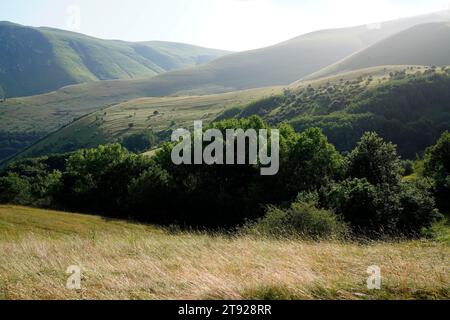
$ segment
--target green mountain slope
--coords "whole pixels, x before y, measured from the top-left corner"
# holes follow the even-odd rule
[[[425,67],[406,66],[403,71],[398,67],[382,67],[356,71],[348,74],[296,84],[283,94],[252,103],[235,116],[246,117],[257,114],[273,125],[284,122],[290,123],[298,132],[313,127],[320,127],[336,147],[341,151],[350,151],[365,131],[375,131],[385,138],[397,144],[400,153],[406,157],[413,158],[431,144],[446,130],[450,130],[450,67],[434,69]],[[353,79],[348,75],[354,75]]]
[[[152,42],[132,43],[120,41],[102,40],[71,32],[48,28],[31,28],[7,22],[0,22],[0,83],[8,97],[24,96],[48,92],[70,84],[111,79],[130,79],[154,76],[167,71],[179,69],[207,62],[228,53],[224,51],[203,48],[184,44],[159,42]]]
[[[65,85],[96,80],[119,79],[129,79],[152,76],[166,71],[188,67],[209,61],[226,53],[222,51],[206,49],[186,45],[157,42],[131,43],[120,41],[106,41],[70,32],[47,28],[31,28],[9,23],[0,23],[0,43],[5,43],[0,48],[0,84],[10,97],[37,94],[57,89]],[[214,88],[219,92],[275,85],[286,85],[319,70],[379,41],[415,25],[432,21],[449,21],[449,14],[439,13],[391,21],[374,25],[318,31],[269,47],[230,55],[206,65],[159,78],[158,82],[167,82],[167,88],[148,88],[152,95],[161,95],[183,90],[202,90]]]
[[[303,78],[352,54],[370,46],[380,41],[414,26],[432,21],[450,21],[450,14],[433,14],[385,22],[375,25],[368,25],[346,28],[325,30],[314,32],[265,48],[232,54],[220,58],[198,67],[171,72],[159,76],[153,79],[157,82],[150,82],[148,88],[151,95],[166,95],[181,91],[199,94],[213,90],[220,91],[240,90],[244,89],[276,85],[286,85]],[[406,62],[402,64],[410,64]]]
[[[450,64],[450,23],[430,23],[416,26],[377,43],[370,47],[348,57],[341,61],[323,69],[309,76],[308,79],[320,78],[326,76],[363,68],[386,65],[402,65],[406,64],[415,65],[433,65],[442,66]]]
[[[45,155],[53,153],[62,153],[119,141],[123,138],[133,134],[149,130],[155,133],[159,141],[169,139],[172,131],[178,128],[187,128],[192,127],[194,121],[201,120],[208,123],[225,111],[244,106],[259,99],[282,93],[282,87],[266,87],[268,88],[253,89],[212,95],[196,96],[142,98],[120,103],[90,114],[81,118],[53,133],[16,155],[16,159],[25,157]]]
[[[259,89],[252,89],[227,93],[199,96],[162,97],[129,99],[129,96],[124,96],[124,101],[91,113],[52,133],[18,154],[15,158],[34,156],[72,151],[80,148],[93,147],[103,144],[118,141],[123,137],[149,129],[158,135],[160,139],[168,138],[171,130],[181,127],[192,126],[194,120],[203,119],[206,123],[219,116],[224,117],[236,114],[250,104],[246,111],[262,106],[256,102],[262,99],[271,101],[272,97],[282,94],[284,87],[268,87]],[[391,73],[401,72],[410,67],[402,66],[387,67],[367,69],[313,81],[299,81],[290,85],[289,90],[297,91],[311,86],[316,87],[325,86],[329,83],[340,83],[344,81],[356,81],[360,78],[371,78],[385,82]],[[56,98],[50,93],[42,103],[51,107],[52,112],[39,113],[35,110],[35,115],[39,121],[34,122],[35,127],[28,127],[29,132],[44,127],[49,131],[54,128],[56,119],[62,116],[62,110],[58,109],[57,103],[49,103],[50,99]],[[12,123],[19,123],[25,114],[16,113],[16,118]],[[410,70],[409,73],[423,72],[426,68],[414,67],[414,71]],[[81,86],[66,87],[66,90],[76,90]],[[103,90],[95,91],[102,97]],[[86,105],[95,104],[95,99]],[[136,84],[133,88],[138,88],[140,84]],[[255,114],[249,111],[246,115]],[[85,112],[86,108],[78,111]],[[39,106],[36,110],[43,110]],[[27,109],[19,109],[25,112]],[[123,87],[125,91],[130,90]]]

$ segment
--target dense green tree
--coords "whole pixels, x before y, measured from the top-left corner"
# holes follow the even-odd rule
[[[347,176],[354,178],[366,178],[371,184],[383,184],[381,183],[391,184],[396,183],[400,178],[402,171],[402,167],[400,158],[397,153],[396,146],[391,143],[385,141],[375,133],[370,132],[364,134],[360,141],[348,157],[347,172]]]
[[[401,211],[398,218],[396,229],[407,234],[414,234],[419,235],[423,228],[431,227],[432,223],[443,217],[436,208],[435,200],[432,194],[430,185],[425,181],[419,180],[412,182],[405,182],[400,185],[400,197]]]
[[[31,194],[31,187],[28,181],[24,178],[17,175],[18,174],[10,173],[9,174],[0,178],[0,203],[7,204],[18,204],[25,205],[30,204]]]
[[[178,220],[177,214],[184,208],[176,206],[181,202],[176,198],[180,195],[175,192],[176,188],[170,174],[154,162],[141,175],[131,181],[128,192],[129,196],[128,201],[128,207],[131,217],[141,220],[156,223],[161,223],[172,224]]]
[[[425,170],[424,174],[434,179],[436,186],[436,195],[440,207],[447,212],[450,211],[450,133],[445,131],[435,145],[427,149],[424,164]]]
[[[335,183],[326,188],[322,200],[326,206],[333,209],[339,215],[343,216],[345,221],[349,223],[357,233],[362,233],[367,236],[384,234],[403,235],[419,235],[423,228],[429,227],[441,216],[435,206],[434,200],[429,190],[429,186],[421,182],[407,183],[401,183],[392,185],[384,184],[374,185],[364,179],[348,179],[339,183]]]
[[[67,169],[62,176],[63,182],[63,187],[58,196],[58,200],[72,209],[83,210],[105,213],[116,216],[122,212],[126,204],[128,186],[132,179],[139,175],[148,165],[148,161],[145,157],[136,155],[128,151],[119,144],[114,144],[93,149],[81,150],[72,154],[67,161]]]
[[[336,213],[344,217],[346,222],[349,222],[356,231],[365,230],[380,230],[383,225],[386,228],[392,228],[392,222],[384,221],[379,210],[379,193],[376,187],[369,182],[365,178],[359,179],[354,178],[338,183],[332,184],[326,192],[324,201],[327,206],[335,210]]]
[[[343,158],[336,150],[333,145],[329,143],[326,137],[319,128],[312,128],[306,130],[297,137],[292,138],[293,142],[282,165],[282,169],[281,176],[285,185],[284,189],[288,190],[292,189],[296,194],[302,191],[309,190],[314,190],[326,184],[339,175],[343,164]]]

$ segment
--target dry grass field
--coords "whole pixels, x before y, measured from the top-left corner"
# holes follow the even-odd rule
[[[412,241],[393,243],[376,242],[368,244],[290,240],[260,239],[244,236],[209,235],[205,233],[171,232],[155,227],[105,219],[97,217],[11,206],[0,206],[0,299],[450,299],[450,278],[449,269],[450,249],[448,240]],[[66,270],[70,265],[79,265],[82,269],[82,290],[70,290],[66,288],[67,275]],[[382,275],[382,290],[368,290],[366,284],[366,269],[372,265],[379,265]]]

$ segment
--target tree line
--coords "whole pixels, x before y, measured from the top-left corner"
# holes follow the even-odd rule
[[[214,229],[232,229],[240,226],[266,233],[288,232],[317,236],[340,234],[362,234],[375,237],[384,234],[417,236],[450,209],[450,134],[446,131],[434,146],[428,147],[423,160],[423,170],[412,179],[404,178],[412,173],[410,163],[403,161],[398,154],[396,146],[372,132],[365,133],[352,151],[345,155],[337,151],[320,129],[311,127],[298,134],[290,125],[280,123],[280,172],[274,176],[260,176],[260,165],[173,165],[171,158],[172,143],[166,143],[151,157],[135,154],[119,144],[114,144],[81,150],[68,154],[21,160],[11,164],[0,175],[0,203],[9,203],[97,214],[108,217],[128,219],[155,224]],[[256,116],[245,118],[224,120],[213,123],[211,127],[224,131],[228,129],[270,129],[262,119]]]

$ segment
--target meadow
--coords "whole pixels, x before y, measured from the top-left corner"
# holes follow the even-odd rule
[[[363,242],[313,241],[264,238],[246,235],[213,234],[165,229],[154,226],[91,216],[3,205],[0,210],[0,299],[449,299],[450,276],[448,269],[450,253],[448,227],[442,227],[440,236],[432,240],[414,240],[391,242]],[[67,275],[65,270],[72,265],[79,265],[82,269],[82,290],[70,290],[66,288]],[[382,282],[381,290],[368,290],[366,284],[366,269],[372,265],[377,265],[381,268]]]

